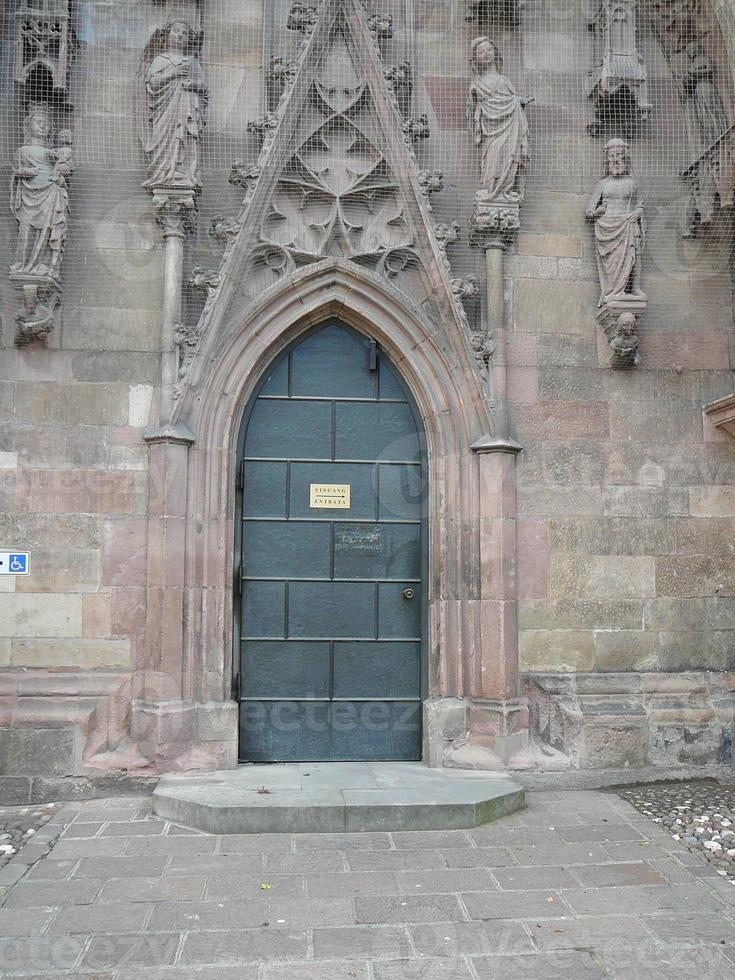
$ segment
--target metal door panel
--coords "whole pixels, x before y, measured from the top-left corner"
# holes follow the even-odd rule
[[[251,638],[285,638],[285,602],[286,586],[284,582],[263,582],[247,581],[242,584],[242,635]]]
[[[309,459],[332,459],[332,412],[330,403],[326,402],[265,399],[257,399],[249,421],[248,434],[248,445],[253,448],[252,453],[256,458]]]
[[[424,486],[423,470],[419,464],[406,465],[381,463],[378,468],[379,520],[420,520]]]
[[[273,366],[245,417],[241,446],[242,492],[239,516],[240,588],[239,679],[242,759],[253,761],[420,759],[424,585],[423,436],[418,416],[391,364],[373,343],[336,322],[305,336]],[[350,485],[350,508],[311,507],[310,485]]]
[[[402,583],[382,583],[378,585],[378,611],[379,627],[378,638],[383,639],[421,639],[421,586],[414,581],[407,581]],[[412,599],[405,598],[408,592],[414,592]]]
[[[286,496],[288,468],[286,462],[268,462],[254,461],[244,463],[243,481],[248,493],[243,494],[243,512],[245,518],[286,518]]]
[[[355,334],[348,333],[338,327],[329,327],[307,338],[293,351],[291,361],[291,396],[296,397],[364,398],[373,399],[377,398],[377,372],[369,371],[369,341]]]
[[[260,396],[288,396],[289,372],[289,361],[287,357],[276,362],[267,373],[265,382],[260,392]]]
[[[374,524],[345,524],[336,528],[334,532],[334,574],[336,578],[377,579],[400,579],[404,578],[421,579],[421,524]]]
[[[244,525],[244,533],[247,544],[243,557],[244,575],[249,578],[277,578],[281,579],[301,577],[318,578],[329,578],[331,565],[331,525],[327,523],[302,523],[286,521],[248,521]]]
[[[414,642],[334,642],[334,696],[340,698],[415,698],[420,689],[421,669],[421,644]]]
[[[406,403],[356,402],[342,402],[336,404],[336,453],[338,458],[368,460],[421,461],[421,449],[415,419],[410,406]]]
[[[289,636],[295,638],[373,638],[376,632],[376,617],[375,584],[324,582],[291,582],[289,588]]]
[[[240,730],[241,756],[253,762],[284,761],[356,761],[371,760],[399,761],[420,758],[421,718],[421,702],[300,702],[296,701],[266,702],[243,702],[240,712]]]
[[[249,698],[276,698],[280,699],[301,698],[328,698],[330,691],[330,644],[326,642],[298,642],[291,640],[285,642],[279,641],[247,641],[247,655],[244,659],[242,682],[243,688]]]

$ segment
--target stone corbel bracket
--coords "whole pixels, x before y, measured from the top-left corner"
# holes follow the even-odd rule
[[[11,282],[21,291],[24,305],[15,313],[16,330],[15,345],[19,347],[37,343],[46,348],[48,337],[58,325],[61,314],[62,286],[58,280],[52,277],[12,272],[10,276]]]
[[[498,203],[491,200],[489,192],[485,190],[479,190],[475,195],[470,226],[470,243],[471,247],[486,248],[494,241],[498,241],[508,245],[520,227],[520,200],[517,205],[504,203]]]
[[[647,300],[626,297],[619,300],[610,300],[598,308],[597,319],[605,334],[610,350],[610,366],[616,368],[632,368],[640,365],[639,341],[637,329],[640,318],[647,309]]]

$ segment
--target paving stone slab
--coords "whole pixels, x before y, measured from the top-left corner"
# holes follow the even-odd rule
[[[314,958],[319,959],[336,960],[363,960],[381,957],[386,958],[398,958],[412,955],[411,946],[408,934],[404,929],[393,926],[381,926],[373,928],[365,925],[345,928],[318,928],[314,930],[313,937]]]
[[[478,976],[485,980],[528,980],[532,977],[547,980],[606,980],[605,975],[592,954],[584,951],[566,951],[557,953],[515,956],[471,958]]]
[[[468,964],[465,960],[427,960],[423,959],[386,962],[377,962],[373,964],[373,974],[376,980],[471,980],[473,975]]]
[[[192,932],[186,936],[179,962],[184,965],[213,965],[234,966],[238,964],[271,959],[288,960],[307,959],[308,939],[306,932],[298,932],[267,928],[249,930],[216,932]]]
[[[473,828],[524,808],[525,792],[520,785],[507,778],[493,774],[431,769],[418,763],[354,763],[309,768],[298,764],[279,766],[244,766],[229,772],[163,775],[153,794],[153,812],[161,817],[212,833],[267,833],[407,831]]]
[[[700,946],[695,949],[669,949],[647,945],[642,945],[634,949],[606,949],[601,952],[601,960],[609,976],[615,980],[656,980],[660,978],[667,980],[723,980],[735,974],[732,962],[727,959],[726,951],[713,946]]]
[[[409,931],[415,948],[420,956],[437,957],[456,957],[462,955],[487,955],[501,956],[535,951],[535,947],[527,931],[521,923],[506,921],[492,922],[450,922],[432,923],[410,926]]]

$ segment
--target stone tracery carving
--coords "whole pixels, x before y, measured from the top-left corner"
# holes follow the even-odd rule
[[[652,109],[648,94],[647,71],[642,54],[638,51],[636,15],[638,0],[602,0],[596,15],[588,26],[595,38],[595,79],[589,97],[593,100],[596,120],[587,127],[591,135],[598,135],[611,127],[629,137],[633,135],[639,123],[648,118]]]
[[[28,87],[31,97],[64,101],[68,93],[69,69],[74,53],[73,33],[71,27],[71,0],[20,0],[15,15],[15,83]]]
[[[469,22],[481,21],[487,19],[494,22],[502,21],[511,26],[515,26],[519,23],[522,12],[525,6],[525,0],[468,0],[465,20]]]
[[[11,186],[11,210],[18,223],[18,234],[15,261],[10,268],[10,280],[21,289],[25,306],[16,314],[17,331],[16,343],[23,344],[38,340],[44,343],[54,327],[54,318],[61,301],[61,268],[67,233],[69,205],[68,180],[73,173],[71,132],[65,129],[59,133],[57,146],[51,147],[53,128],[48,108],[44,106],[35,106],[24,121],[24,144],[16,151]]]
[[[146,94],[146,110],[141,129],[143,145],[149,159],[149,178],[143,185],[154,192],[160,187],[198,192],[201,188],[200,153],[208,94],[206,81],[199,57],[203,38],[185,22],[179,19],[154,32],[142,56],[140,71]]]

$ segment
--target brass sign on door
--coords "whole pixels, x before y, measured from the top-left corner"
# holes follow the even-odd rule
[[[344,485],[310,484],[310,509],[350,509],[351,503],[351,485]]]

